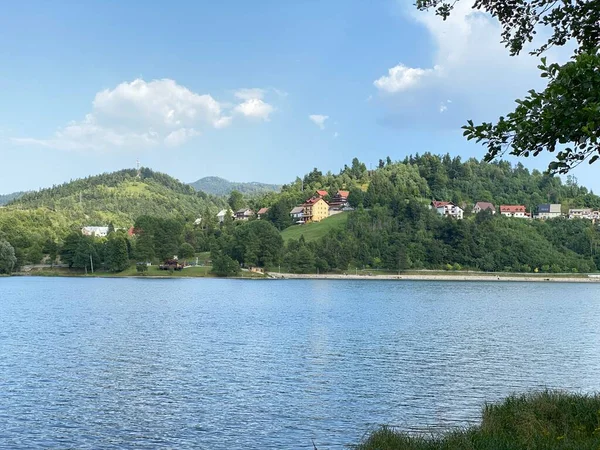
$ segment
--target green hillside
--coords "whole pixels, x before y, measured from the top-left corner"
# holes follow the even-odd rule
[[[224,205],[224,201],[195,190],[190,186],[167,175],[143,168],[139,173],[135,170],[123,170],[76,180],[39,191],[27,193],[0,209],[0,240],[4,239],[10,242],[16,249],[19,264],[36,263],[42,259],[45,245],[50,241],[61,243],[72,230],[78,231],[85,226],[107,226],[112,223],[116,228],[130,228],[139,216],[146,215],[173,219],[183,222],[191,222],[199,216],[213,216]]]
[[[333,230],[341,230],[345,229],[348,219],[349,213],[342,213],[330,217],[320,222],[311,223],[303,225],[295,225],[283,230],[281,234],[285,242],[286,242],[292,239],[297,240],[303,235],[306,242],[311,242],[320,239]]]
[[[235,190],[247,195],[254,195],[262,193],[275,192],[280,191],[281,187],[280,185],[268,184],[256,182],[231,182],[219,177],[205,177],[189,184],[195,189],[215,196],[224,196],[228,195]]]
[[[197,192],[191,187],[167,175],[142,168],[139,175],[136,170],[131,169],[89,177],[38,191],[28,193],[8,204],[7,210],[35,210],[39,208],[65,216],[67,220],[78,226],[91,225],[106,225],[111,222],[118,227],[130,227],[138,216],[146,214],[163,217],[192,216],[199,216],[207,209],[215,211],[222,206],[222,201],[213,198],[202,192]]]

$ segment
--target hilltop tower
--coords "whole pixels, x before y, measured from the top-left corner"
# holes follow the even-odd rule
[[[136,161],[137,177],[137,178],[141,178],[141,170],[139,158]]]

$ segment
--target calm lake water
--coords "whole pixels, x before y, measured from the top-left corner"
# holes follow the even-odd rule
[[[549,387],[589,392],[600,390],[600,285],[576,284],[304,280],[282,281],[25,278],[0,278],[0,448],[113,448],[312,449],[312,438],[319,450],[338,449],[358,441],[365,432],[383,423],[410,429],[461,426],[478,420],[483,401],[500,399],[509,393]]]

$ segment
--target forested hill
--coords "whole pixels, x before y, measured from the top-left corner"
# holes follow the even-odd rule
[[[133,168],[79,179],[49,188],[27,193],[9,203],[2,212],[5,216],[11,211],[31,211],[42,210],[63,216],[66,223],[72,223],[78,227],[88,225],[106,225],[111,222],[117,227],[130,227],[140,215],[147,214],[165,217],[198,217],[208,210],[215,212],[223,202],[202,192],[195,191],[192,187],[169,176],[143,167],[139,172]]]
[[[199,191],[218,196],[224,196],[228,195],[235,190],[246,195],[251,195],[268,192],[277,192],[281,189],[280,185],[267,184],[256,182],[231,182],[219,177],[204,177],[191,184],[190,185]]]
[[[570,220],[563,218],[548,220],[532,220],[470,213],[476,201],[489,201],[497,207],[502,204],[523,204],[534,214],[538,205],[544,203],[560,203],[564,212],[577,207],[600,208],[600,198],[578,183],[572,176],[564,182],[559,178],[503,161],[487,163],[473,159],[463,161],[458,157],[440,156],[427,153],[408,157],[401,161],[381,160],[377,169],[370,171],[356,158],[338,174],[323,173],[317,168],[289,185],[283,185],[281,194],[270,194],[246,200],[252,208],[270,207],[266,218],[281,230],[288,227],[307,227],[300,225],[291,225],[289,209],[324,188],[332,195],[339,189],[350,191],[349,202],[357,211],[349,213],[348,220],[330,228],[327,234],[316,241],[288,239],[282,257],[284,270],[305,272],[343,270],[354,267],[390,270],[464,268],[487,271],[560,272],[579,272],[596,271],[600,264],[600,255],[597,250],[600,239],[599,226],[590,220]],[[427,207],[432,200],[451,201],[465,208],[464,221],[443,217]],[[243,264],[253,264],[254,260],[230,251],[224,245],[224,252]],[[294,235],[300,235],[302,228],[298,228]]]
[[[13,193],[0,195],[0,206],[1,206],[5,205],[14,200],[24,195],[26,193],[24,192],[15,192]]]
[[[600,208],[600,198],[585,187],[579,186],[575,177],[569,176],[564,184],[559,177],[548,175],[537,170],[529,171],[520,163],[513,165],[506,161],[487,163],[472,158],[463,162],[460,157],[452,158],[448,155],[440,156],[427,153],[422,155],[410,156],[401,161],[403,165],[417,168],[419,176],[427,182],[428,191],[424,192],[432,199],[451,201],[457,204],[464,202],[468,204],[480,201],[489,201],[497,206],[501,204],[524,204],[529,211],[533,211],[541,203],[562,203],[564,208],[589,207],[596,209]],[[389,171],[398,170],[398,164],[380,164]]]

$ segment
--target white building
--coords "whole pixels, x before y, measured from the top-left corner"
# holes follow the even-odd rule
[[[462,221],[464,213],[463,209],[456,205],[451,202],[433,201],[430,206],[430,209],[435,209],[440,215],[452,217]]]
[[[529,214],[527,213],[524,205],[500,205],[500,214],[504,216],[510,217],[521,218],[530,218]]]
[[[301,206],[296,206],[298,207],[294,207],[290,212],[290,215],[294,223],[303,223],[304,221],[303,216],[304,218],[304,208]]]
[[[562,216],[561,209],[561,204],[539,204],[538,207],[538,212],[535,216],[536,219],[550,219]]]
[[[582,219],[592,219],[592,215],[593,213],[591,208],[584,208],[582,209],[569,209],[569,213],[568,215],[569,219],[579,218]]]
[[[219,223],[223,223],[225,219],[225,217],[229,214],[230,217],[232,217],[232,214],[230,210],[224,209],[218,212],[220,213],[217,214],[217,218],[219,222]]]
[[[107,236],[109,231],[109,227],[89,226],[87,226],[82,228],[82,234],[86,236],[105,237]]]

